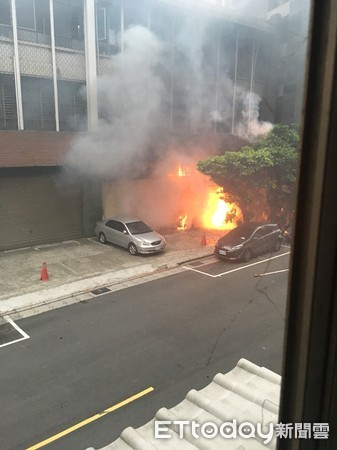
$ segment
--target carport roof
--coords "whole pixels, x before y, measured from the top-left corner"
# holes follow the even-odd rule
[[[258,366],[245,359],[241,359],[235,368],[226,374],[217,374],[209,385],[199,391],[191,390],[181,403],[170,409],[162,408],[150,422],[136,429],[129,427],[124,430],[119,439],[100,450],[171,449],[223,449],[225,444],[226,450],[259,450],[274,449],[276,445],[275,437],[269,444],[264,444],[256,433],[256,438],[245,439],[241,438],[223,440],[223,436],[218,436],[212,439],[202,438],[196,439],[188,432],[184,433],[183,439],[179,437],[179,429],[177,425],[167,425],[170,430],[164,432],[171,435],[171,439],[154,439],[155,420],[174,422],[178,420],[196,421],[200,426],[206,422],[211,422],[219,426],[224,422],[236,420],[238,424],[245,422],[264,425],[271,423],[276,425],[278,417],[281,377],[268,369]]]

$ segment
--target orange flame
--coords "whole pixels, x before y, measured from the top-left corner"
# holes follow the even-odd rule
[[[208,194],[208,203],[202,217],[203,227],[211,229],[228,230],[232,229],[236,227],[239,220],[242,220],[242,214],[241,210],[236,203],[228,202],[225,201],[224,194],[222,188],[210,188]]]
[[[228,230],[235,228],[242,219],[242,212],[239,206],[234,202],[227,201],[226,195],[220,187],[214,184],[210,184],[205,176],[195,171],[191,172],[189,167],[179,164],[175,177],[180,178],[177,199],[180,202],[179,209],[176,215],[177,219],[176,229],[180,231],[186,230],[189,226],[202,227],[205,229]],[[184,179],[180,177],[189,177]]]
[[[188,176],[190,175],[190,171],[188,167],[181,167],[179,164],[178,169],[178,176],[181,177]]]
[[[186,214],[179,216],[179,226],[178,224],[177,229],[178,231],[182,231],[186,230],[187,226],[187,214]]]

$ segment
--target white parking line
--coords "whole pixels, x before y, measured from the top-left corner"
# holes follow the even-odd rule
[[[254,274],[254,277],[261,277],[270,275],[274,274],[281,273],[289,271],[289,269],[282,269],[284,270],[272,271],[274,272],[269,272],[258,274]]]
[[[40,251],[38,250],[44,249],[61,246],[62,245],[74,244],[81,245],[80,242],[79,242],[75,240],[66,240],[68,241],[55,242],[57,243],[42,244],[34,247],[33,246],[34,250]]]
[[[4,347],[30,338],[30,336],[21,329],[9,316],[4,316],[4,319],[14,327],[23,337],[10,342],[5,343],[0,345],[0,347]]]
[[[98,245],[103,246],[107,248],[106,244],[103,244],[98,241],[97,238],[88,238],[86,239]]]
[[[182,266],[184,269],[189,270],[214,278],[218,278],[228,274],[248,268],[265,262],[285,256],[290,254],[290,251],[289,251],[276,256],[259,261],[243,266],[215,275],[212,275],[190,267],[186,266]]]
[[[194,272],[199,273],[203,275],[208,276],[212,278],[215,278],[219,276],[217,275],[215,275],[209,274],[193,268],[185,266],[181,266],[185,269],[190,270]]]

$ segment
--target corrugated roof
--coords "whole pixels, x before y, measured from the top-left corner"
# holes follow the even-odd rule
[[[199,391],[191,390],[183,401],[171,409],[161,408],[150,422],[136,429],[129,427],[124,430],[118,439],[101,450],[139,450],[160,449],[185,450],[194,449],[259,450],[273,449],[277,447],[275,438],[265,444],[257,432],[255,438],[241,438],[239,433],[236,439],[225,438],[219,434],[211,439],[204,437],[199,433],[200,438],[193,437],[189,427],[184,429],[183,438],[179,437],[179,425],[165,425],[170,429],[164,433],[170,434],[171,438],[167,439],[155,439],[155,421],[194,421],[201,425],[210,422],[219,427],[225,422],[232,422],[236,420],[238,425],[244,422],[265,426],[270,423],[277,425],[279,405],[281,377],[275,373],[263,367],[258,366],[245,359],[241,359],[235,368],[226,374],[217,374],[209,385]]]

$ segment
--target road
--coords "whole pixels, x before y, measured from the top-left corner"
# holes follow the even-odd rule
[[[208,384],[216,373],[230,371],[242,357],[281,374],[283,338],[289,255],[279,253],[269,260],[268,255],[245,265],[208,259],[181,267],[180,273],[116,292],[111,292],[90,300],[21,320],[16,323],[30,338],[1,348],[0,393],[2,407],[0,411],[0,450],[17,450],[40,447],[35,445],[51,437],[56,440],[40,448],[64,450],[85,449],[91,446],[99,448],[115,440],[126,426],[138,427],[152,418],[161,406],[171,407],[183,400],[189,390],[193,388],[199,389]],[[87,419],[150,387],[154,390],[96,420]],[[68,434],[70,427],[79,423],[83,426]],[[253,275],[274,272],[261,278]]]

